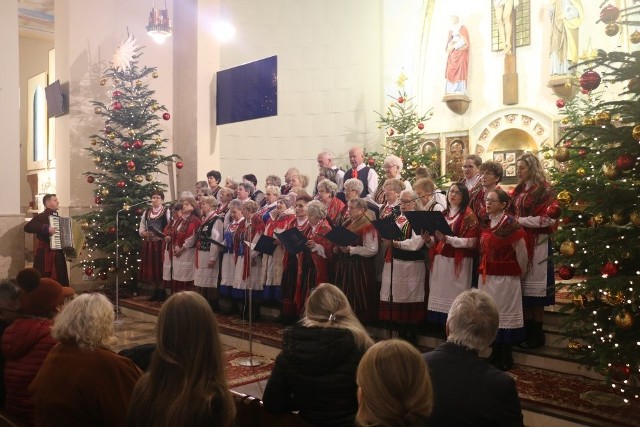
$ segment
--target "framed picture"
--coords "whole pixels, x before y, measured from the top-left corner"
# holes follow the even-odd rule
[[[456,182],[463,178],[463,169],[464,161],[469,152],[469,138],[468,134],[459,134],[457,135],[444,135],[444,142],[445,166],[445,173],[451,182]]]
[[[45,169],[47,165],[49,153],[48,146],[48,127],[47,108],[45,90],[47,83],[47,73],[43,72],[28,79],[27,145],[27,170]]]
[[[493,161],[501,164],[503,168],[503,178],[500,183],[507,184],[513,184],[517,183],[517,178],[516,161],[520,155],[524,154],[524,150],[504,150],[500,151],[493,151]]]
[[[422,154],[427,155],[432,162],[432,171],[436,176],[440,176],[442,174],[441,167],[441,139],[439,134],[430,134],[422,138],[420,146]]]

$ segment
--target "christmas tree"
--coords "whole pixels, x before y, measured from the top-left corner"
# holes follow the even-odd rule
[[[565,115],[563,120],[564,130],[553,155],[559,165],[551,170],[561,210],[553,206],[547,214],[560,220],[556,240],[559,253],[556,257],[557,273],[573,295],[574,304],[564,308],[570,315],[564,329],[570,335],[569,350],[576,353],[583,363],[598,370],[614,388],[624,394],[625,400],[639,395],[640,363],[640,169],[638,162],[640,150],[640,52],[599,52],[596,58],[579,65],[582,72],[580,79],[582,94],[570,102],[559,99],[557,105]],[[615,36],[623,25],[638,25],[630,17],[639,13],[640,5],[620,11],[615,6],[606,6],[601,13],[601,20],[606,26],[607,35]],[[637,30],[630,35],[630,43],[640,43],[640,34]],[[602,92],[595,92],[601,86]]]
[[[382,166],[385,158],[389,155],[396,155],[402,159],[404,166],[402,173],[404,179],[413,179],[416,167],[425,166],[438,175],[441,166],[435,162],[439,158],[437,149],[425,143],[425,124],[433,114],[431,110],[423,114],[417,113],[417,107],[413,102],[413,98],[409,97],[405,90],[404,84],[407,79],[402,73],[397,82],[398,90],[397,96],[387,95],[393,100],[387,109],[385,114],[378,113],[378,128],[383,129],[388,137],[383,145],[384,152],[374,152],[368,153],[368,165],[376,170],[379,176],[385,176]]]
[[[94,113],[104,118],[104,128],[90,136],[90,146],[84,149],[95,165],[95,171],[85,172],[87,183],[95,185],[94,205],[89,213],[77,217],[86,233],[86,250],[80,264],[86,276],[107,279],[110,274],[118,274],[125,284],[135,291],[141,239],[137,231],[141,215],[146,206],[141,202],[155,190],[164,190],[167,185],[157,180],[158,174],[166,174],[163,169],[168,162],[176,162],[176,167],[181,169],[182,163],[176,155],[165,156],[161,154],[167,139],[162,137],[158,114],[162,113],[162,119],[169,120],[170,116],[166,108],[153,98],[155,92],[149,89],[145,79],[149,77],[158,78],[156,68],[137,65],[141,55],[141,48],[136,46],[134,37],[130,37],[117,48],[110,67],[104,73],[99,83],[102,87],[110,84],[107,101],[93,100]]]

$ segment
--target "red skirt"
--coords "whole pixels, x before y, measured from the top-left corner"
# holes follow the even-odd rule
[[[424,320],[426,316],[426,308],[424,302],[398,303],[390,303],[387,301],[379,301],[379,319],[387,321],[392,320],[398,323],[402,323],[417,324]],[[389,307],[391,304],[391,311],[389,311]]]
[[[358,319],[363,323],[375,320],[378,312],[379,292],[375,276],[374,257],[366,257],[347,255],[339,255],[335,267],[335,285],[343,291]]]
[[[163,240],[158,240],[152,241],[148,240],[144,240],[142,245],[140,266],[138,274],[138,279],[143,282],[148,283],[159,283],[162,281],[163,271],[163,262],[162,258],[163,254]]]

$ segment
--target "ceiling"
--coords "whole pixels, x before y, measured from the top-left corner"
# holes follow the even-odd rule
[[[18,0],[18,7],[19,31],[33,34],[48,35],[52,36],[54,31],[54,0]]]

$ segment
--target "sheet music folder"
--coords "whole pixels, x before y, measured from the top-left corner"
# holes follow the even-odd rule
[[[358,235],[352,232],[344,227],[340,226],[335,226],[333,229],[323,236],[332,242],[339,246],[345,247],[353,244],[358,239]]]
[[[390,216],[379,220],[372,221],[372,224],[376,229],[380,237],[384,239],[391,240],[404,240],[404,237],[400,229],[393,218]]]
[[[274,252],[277,246],[276,243],[276,239],[272,237],[262,234],[252,249],[258,252],[269,255],[273,255]]]
[[[307,239],[297,227],[293,227],[281,233],[274,233],[277,238],[283,245],[286,251],[293,254],[297,254],[301,252],[305,249],[306,245]]]
[[[446,235],[454,235],[442,212],[438,211],[409,211],[403,213],[409,221],[414,232],[419,235],[426,231],[427,232],[432,235],[437,229]]]

